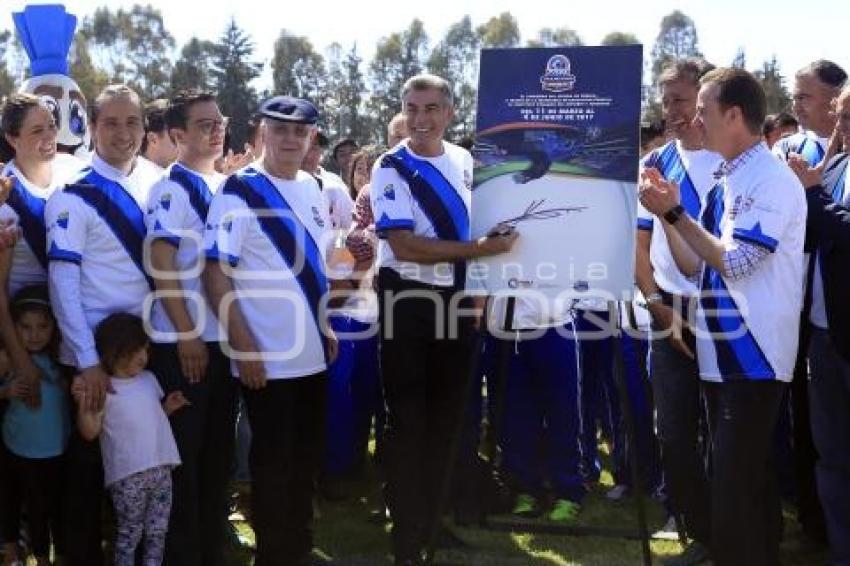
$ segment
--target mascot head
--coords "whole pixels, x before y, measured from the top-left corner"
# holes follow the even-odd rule
[[[68,56],[78,18],[67,13],[63,5],[27,5],[22,12],[12,13],[18,36],[31,62],[31,77],[25,81],[20,91],[49,96],[52,100],[51,106],[58,129],[58,151],[81,156],[89,151],[90,139],[86,99],[75,81],[68,76]]]

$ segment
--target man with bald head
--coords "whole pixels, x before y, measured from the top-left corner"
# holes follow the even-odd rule
[[[392,148],[409,136],[405,114],[403,113],[398,113],[392,118],[388,124],[388,147]]]

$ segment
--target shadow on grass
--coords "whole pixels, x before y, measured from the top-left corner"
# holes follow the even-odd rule
[[[591,536],[570,536],[522,532],[526,523],[518,521],[516,531],[481,528],[455,528],[455,532],[468,546],[464,548],[438,551],[436,564],[442,566],[561,566],[571,565],[594,566],[633,566],[642,564],[641,548],[638,540]],[[370,469],[369,476],[346,485],[351,496],[344,501],[334,502],[321,501],[318,505],[319,514],[315,522],[316,546],[339,566],[384,566],[390,563],[389,526],[371,521],[372,514],[381,508],[382,499],[377,481]],[[604,494],[611,486],[611,476],[604,472],[601,481],[586,498],[575,526],[617,528],[636,531],[636,523],[633,499],[628,497],[618,502],[607,501]],[[786,531],[782,549],[782,563],[787,566],[802,566],[826,562],[826,554],[808,543],[790,514],[786,513]],[[682,552],[679,542],[654,540],[651,545],[654,564]],[[660,528],[665,519],[661,505],[653,499],[646,499],[650,531]],[[508,516],[498,516],[493,519],[503,523],[515,520]],[[242,523],[239,530],[251,537],[250,528]],[[250,560],[232,564],[250,564]]]

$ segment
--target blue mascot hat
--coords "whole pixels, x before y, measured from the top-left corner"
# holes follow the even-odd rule
[[[67,13],[64,5],[53,4],[49,5],[27,5],[22,12],[13,12],[13,19],[20,39],[31,63],[31,72],[33,77],[51,74],[69,75],[68,55],[77,23],[77,17]]]

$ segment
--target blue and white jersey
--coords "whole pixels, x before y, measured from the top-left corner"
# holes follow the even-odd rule
[[[91,332],[102,319],[114,312],[128,312],[141,316],[143,304],[152,287],[144,268],[143,249],[146,232],[144,218],[150,186],[159,179],[155,170],[138,162],[128,176],[105,162],[95,153],[91,166],[85,168],[62,189],[53,193],[47,202],[45,213],[47,228],[47,262],[69,262],[79,266],[79,288],[67,289],[68,281],[51,281],[51,292],[54,305],[64,297],[78,295],[84,321],[64,319],[66,311],[63,305],[55,310],[64,341],[59,361],[80,368],[90,367],[98,362]],[[88,333],[80,332],[87,327]]]
[[[217,342],[225,339],[215,315],[208,305],[200,278],[204,261],[199,262],[203,249],[204,227],[212,197],[226,177],[218,173],[204,175],[177,162],[166,169],[165,174],[151,189],[147,208],[146,221],[148,240],[164,240],[176,247],[175,264],[176,272],[169,277],[179,279],[184,295],[184,303],[195,326],[196,336],[207,342]],[[173,324],[165,309],[162,300],[156,300],[153,305],[150,322],[154,332],[152,339],[156,342],[175,342],[177,338]]]
[[[723,161],[719,154],[706,150],[685,150],[678,140],[672,140],[665,145],[650,152],[641,162],[641,169],[656,168],[664,178],[675,183],[680,187],[681,203],[689,215],[694,219],[698,218],[706,195],[717,182],[714,173]],[[667,293],[685,296],[694,296],[697,291],[697,285],[681,273],[673,258],[663,226],[654,226],[655,217],[638,202],[637,229],[651,231],[650,259],[656,284]]]
[[[697,314],[697,356],[702,379],[715,382],[739,380],[791,381],[797,352],[799,322],[803,296],[803,247],[807,210],[803,186],[790,169],[775,159],[765,144],[761,143],[749,150],[740,163],[708,194],[701,218],[703,227],[720,239],[727,250],[735,249],[739,241],[758,246],[769,252],[750,275],[737,280],[728,279],[712,267],[705,265],[700,282],[700,299]]]
[[[326,342],[319,329],[323,313],[320,306],[328,289],[324,260],[333,235],[326,204],[316,179],[300,170],[294,180],[281,179],[268,174],[259,162],[227,178],[213,198],[207,219],[204,242],[207,261],[220,261],[233,284],[235,300],[260,352],[268,379],[297,378],[326,370]],[[218,308],[219,320],[226,329],[226,315],[229,299]],[[239,374],[235,359],[232,364],[234,376]],[[238,356],[239,352],[230,352],[231,358]]]
[[[1,176],[13,178],[13,187],[5,203],[0,206],[0,221],[11,222],[20,228],[21,234],[13,250],[8,282],[8,297],[13,297],[16,292],[29,285],[46,283],[47,277],[46,236],[46,225],[44,219],[44,209],[48,198],[56,189],[64,185],[67,180],[86,165],[75,157],[65,154],[57,154],[51,163],[53,173],[50,185],[46,187],[40,187],[33,184],[20,172],[13,160],[5,166]]]
[[[774,144],[772,152],[783,161],[787,161],[788,155],[793,152],[800,155],[812,166],[816,166],[824,159],[828,145],[828,138],[819,137],[816,133],[808,130],[799,132],[781,139]]]
[[[376,265],[392,268],[404,278],[428,284],[449,287],[465,279],[465,274],[454,271],[464,269],[464,262],[427,265],[397,260],[385,238],[388,231],[395,229],[411,230],[415,236],[436,239],[466,241],[470,239],[470,212],[473,161],[469,152],[458,146],[443,141],[443,153],[437,157],[425,157],[415,154],[408,146],[408,140],[404,140],[377,161],[372,172],[370,196],[379,241]]]

